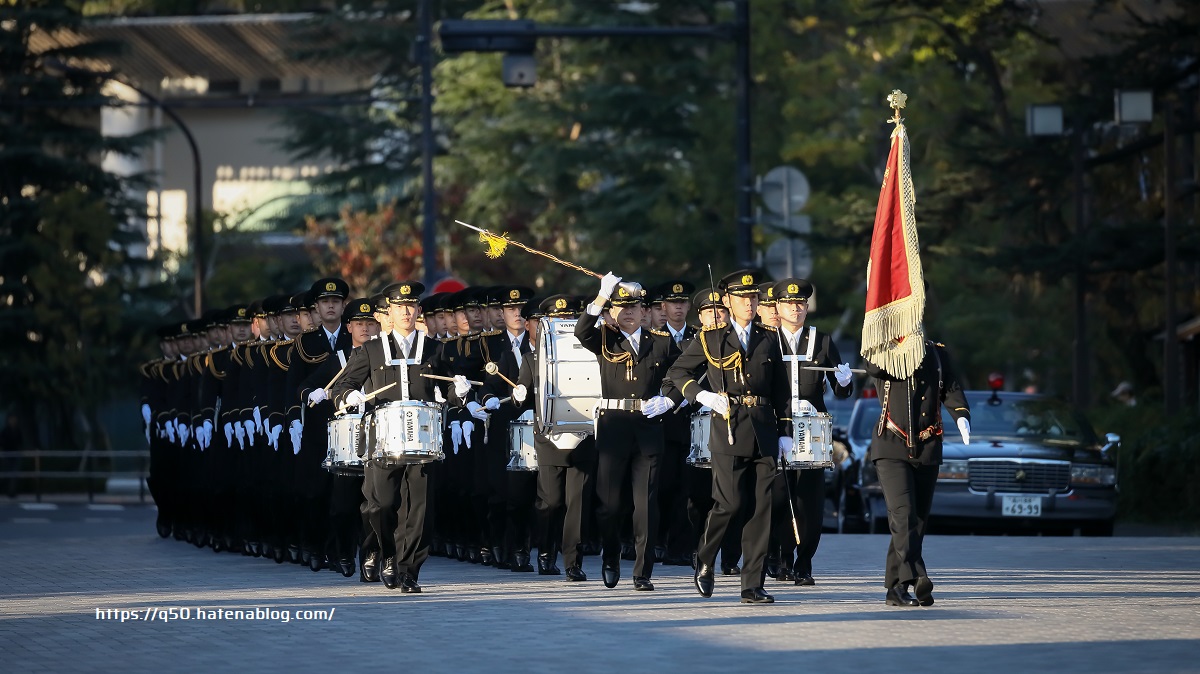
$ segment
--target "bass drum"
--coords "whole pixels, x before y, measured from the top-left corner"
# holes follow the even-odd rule
[[[534,405],[541,432],[546,435],[569,433],[594,434],[593,412],[600,400],[600,371],[596,355],[584,348],[573,334],[577,320],[542,318],[540,322],[537,349],[537,389],[534,393]],[[593,320],[597,318],[585,315],[582,319]]]

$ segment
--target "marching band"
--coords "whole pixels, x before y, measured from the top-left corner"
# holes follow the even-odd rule
[[[766,577],[811,586],[823,511],[823,469],[832,466],[831,422],[822,396],[850,397],[854,376],[828,335],[804,324],[813,285],[800,278],[767,283],[758,270],[738,270],[703,288],[677,279],[646,289],[607,273],[595,297],[537,296],[526,286],[470,287],[458,292],[428,294],[418,281],[394,282],[373,295],[355,298],[341,278],[319,279],[305,294],[269,297],[159,330],[162,357],[142,365],[142,413],[151,453],[149,487],[158,507],[157,533],[203,547],[334,571],[406,593],[421,593],[420,569],[430,554],[520,572],[561,576],[560,553],[567,582],[585,582],[584,556],[600,555],[602,582],[611,589],[620,583],[622,559],[632,560],[632,589],[651,592],[655,564],[691,565],[698,594],[712,596],[717,573],[739,577],[743,603],[771,603]],[[905,581],[932,604],[925,568],[897,560],[888,566],[888,602],[909,605],[908,592],[893,593],[892,586]],[[700,325],[685,322],[694,309]],[[902,557],[912,545],[888,553]],[[916,482],[929,471],[917,466]]]

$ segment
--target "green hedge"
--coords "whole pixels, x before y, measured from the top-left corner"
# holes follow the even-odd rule
[[[1200,414],[1192,409],[1166,420],[1161,403],[1144,403],[1136,407],[1109,408],[1095,414],[1094,423],[1099,433],[1112,432],[1120,434],[1122,439],[1118,460],[1120,490],[1119,505],[1120,518],[1126,520],[1187,525],[1200,525]]]

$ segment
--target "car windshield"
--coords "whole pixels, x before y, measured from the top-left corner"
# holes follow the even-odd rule
[[[831,394],[825,395],[825,401],[828,411],[832,416],[833,425],[836,427],[848,427],[855,402],[854,398],[842,399],[837,399]]]
[[[1000,394],[993,403],[989,391],[969,391],[967,395],[971,413],[971,437],[1030,438],[1048,442],[1059,441],[1072,444],[1095,442],[1094,432],[1067,403],[1049,398],[1018,396]],[[879,399],[866,399],[861,403],[863,407],[850,434],[854,438],[870,438],[879,417]],[[950,429],[956,426],[948,411],[942,408],[943,426]],[[958,434],[946,432],[946,442],[961,442]]]

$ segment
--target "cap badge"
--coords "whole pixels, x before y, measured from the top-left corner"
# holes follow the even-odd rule
[[[331,292],[336,291],[337,287],[334,282],[329,282],[325,284],[325,290]]]
[[[710,292],[708,296],[708,300],[716,302],[720,299],[720,295],[716,292]]]
[[[240,317],[245,317],[247,312],[245,308],[239,308],[237,311],[237,316]]]
[[[556,300],[555,305],[555,309],[565,309],[567,305],[566,299],[561,298]]]
[[[681,293],[683,292],[683,288],[682,284],[677,284],[672,285],[672,292],[675,293]]]
[[[796,294],[799,292],[798,285],[793,283],[787,286],[787,292],[791,294]]]
[[[509,298],[514,300],[520,298],[520,290],[514,289],[509,291]]]
[[[625,288],[621,287],[618,291],[619,296],[624,297],[629,297],[629,293],[628,292]]]
[[[410,294],[412,288],[408,285],[402,285],[399,290],[399,291],[402,296],[406,296]]]
[[[751,285],[755,282],[752,275],[743,275],[741,278],[742,285]]]
[[[360,305],[360,312],[365,313],[371,313],[371,306],[368,304],[364,303]]]

